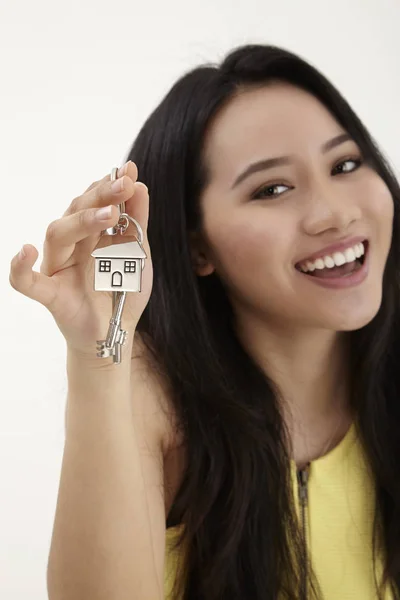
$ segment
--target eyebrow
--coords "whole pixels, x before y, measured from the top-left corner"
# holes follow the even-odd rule
[[[266,170],[278,166],[291,164],[293,162],[291,156],[282,156],[263,160],[250,164],[236,179],[231,187],[231,190],[241,183],[244,179],[253,174],[262,170]],[[321,152],[324,154],[341,144],[354,138],[347,133],[343,133],[338,135],[324,143],[321,148]]]

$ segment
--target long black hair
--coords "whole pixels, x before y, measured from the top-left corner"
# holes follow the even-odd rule
[[[400,595],[400,385],[399,275],[400,271],[399,218],[400,189],[392,170],[368,131],[340,93],[317,69],[295,54],[272,45],[248,45],[233,50],[219,65],[201,65],[179,79],[142,127],[127,157],[138,165],[139,179],[149,187],[150,205],[148,232],[154,270],[152,295],[137,327],[160,370],[169,378],[173,391],[173,399],[188,457],[182,484],[167,518],[167,527],[183,522],[186,545],[184,578],[180,578],[184,600],[274,600],[278,597],[299,599],[301,543],[292,490],[287,434],[278,387],[247,354],[235,334],[232,309],[226,291],[216,272],[204,278],[195,275],[188,233],[202,231],[201,194],[210,178],[203,154],[205,134],[214,116],[240,90],[265,85],[274,80],[286,81],[309,92],[322,102],[360,147],[364,157],[388,186],[394,201],[393,238],[383,277],[383,296],[379,312],[365,327],[348,333],[351,352],[351,401],[356,417],[356,425],[374,477],[376,497],[373,543],[374,564],[378,549],[385,556],[382,586],[387,582],[397,600]],[[322,597],[315,576],[312,572],[313,597]]]

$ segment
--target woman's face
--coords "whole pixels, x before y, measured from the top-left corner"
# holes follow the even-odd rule
[[[197,270],[199,275],[209,274],[214,268],[226,287],[235,311],[239,314],[252,313],[278,327],[302,326],[336,330],[353,330],[364,326],[375,316],[381,304],[383,272],[391,243],[393,200],[388,188],[375,171],[365,163],[358,167],[353,161],[362,159],[358,145],[351,139],[324,152],[320,148],[328,141],[345,132],[321,103],[310,94],[289,84],[277,82],[261,89],[245,91],[236,97],[218,114],[208,132],[205,144],[205,159],[212,175],[202,197],[205,249],[208,262]],[[327,289],[316,284],[294,267],[298,261],[344,238],[360,235],[369,240],[370,270],[366,280],[357,286],[340,289]],[[236,183],[237,179],[252,163],[279,156],[290,156],[290,163],[256,171]]]

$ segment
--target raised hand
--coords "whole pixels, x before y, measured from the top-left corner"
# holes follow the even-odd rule
[[[149,201],[148,188],[142,183],[137,181],[138,173],[136,165],[130,161],[118,173],[116,184],[122,183],[123,187],[120,191],[113,189],[110,174],[91,184],[83,194],[74,198],[62,217],[48,224],[44,245],[43,259],[39,272],[32,270],[39,253],[33,245],[24,245],[25,256],[17,255],[12,258],[9,281],[14,289],[46,306],[53,316],[69,347],[73,350],[92,357],[96,357],[96,341],[103,338],[108,329],[112,308],[112,292],[94,291],[94,260],[90,254],[98,244],[103,230],[116,224],[119,219],[118,205],[125,201],[125,211],[140,223],[143,233],[143,247],[147,256],[142,276],[142,291],[137,293],[128,293],[125,301],[122,324],[131,336],[150,297],[153,279],[153,272],[150,249],[147,236]],[[136,228],[131,224],[124,237],[137,234]],[[110,236],[107,242],[111,244],[114,236]]]

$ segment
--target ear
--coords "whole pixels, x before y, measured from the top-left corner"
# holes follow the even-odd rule
[[[200,234],[196,232],[189,232],[189,239],[192,262],[194,270],[198,276],[205,276],[209,275],[215,271],[215,267],[211,260],[208,258],[208,254],[206,245]]]

